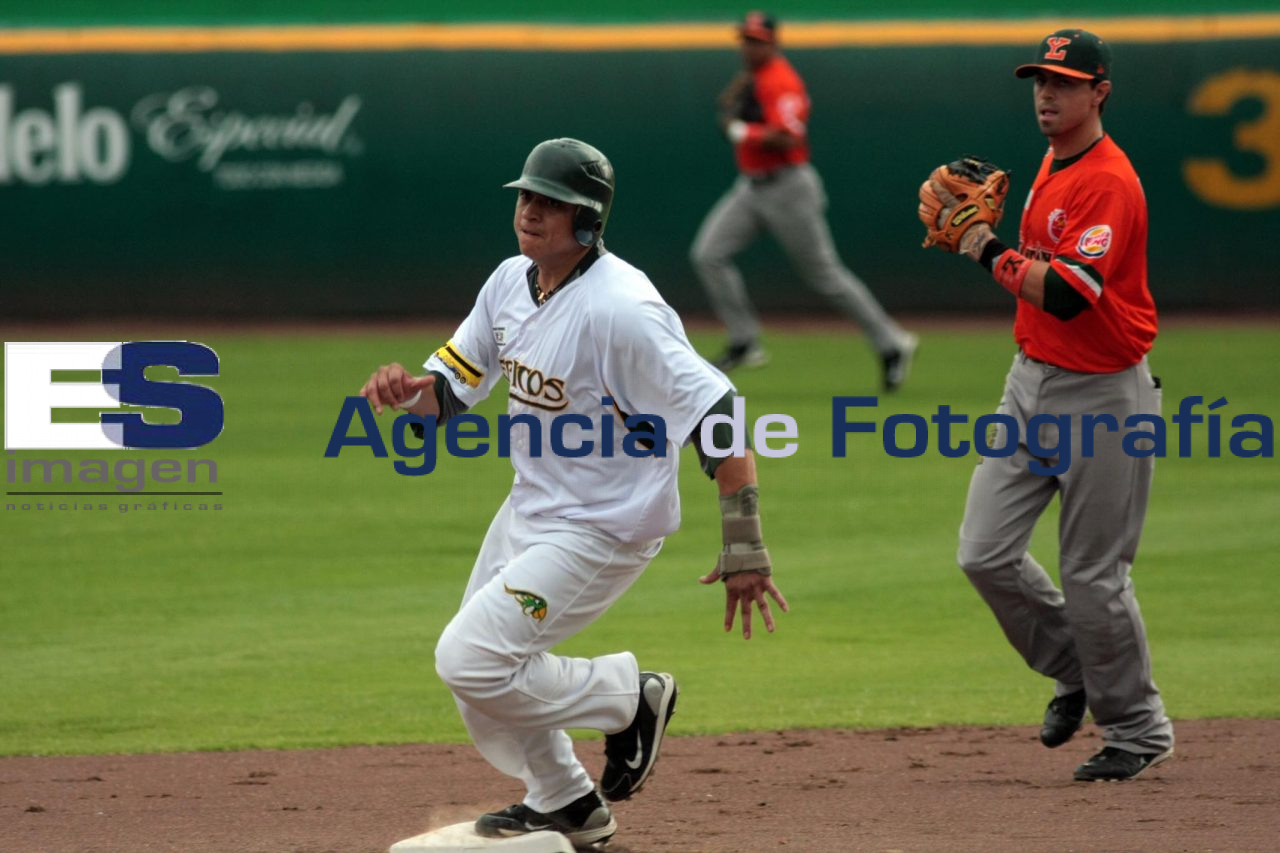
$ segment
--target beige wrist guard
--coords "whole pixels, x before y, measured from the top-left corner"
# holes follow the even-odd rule
[[[730,575],[743,572],[756,572],[763,575],[771,575],[771,560],[762,540],[762,532],[758,508],[758,486],[746,485],[733,495],[720,498],[722,518],[723,547],[717,565],[722,580],[726,580]]]

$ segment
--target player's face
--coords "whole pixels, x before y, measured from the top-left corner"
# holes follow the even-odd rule
[[[573,236],[573,220],[577,206],[522,189],[518,192],[514,220],[514,228],[522,254],[538,263],[551,263],[581,252],[583,248]]]
[[[1045,71],[1038,71],[1035,76],[1034,89],[1034,101],[1038,126],[1043,135],[1053,138],[1069,133],[1078,127],[1090,117],[1091,111],[1101,103],[1110,87],[1109,81],[1103,81],[1095,87],[1090,81]]]

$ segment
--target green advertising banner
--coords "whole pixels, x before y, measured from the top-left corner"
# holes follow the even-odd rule
[[[5,213],[0,246],[4,269],[0,314],[7,318],[166,314],[279,317],[458,316],[498,261],[514,253],[511,191],[505,189],[534,143],[553,136],[578,136],[607,152],[618,171],[618,192],[606,243],[647,273],[678,309],[707,309],[688,261],[688,247],[702,217],[734,177],[731,152],[714,123],[715,97],[740,64],[734,48],[634,49],[362,48],[293,49],[285,43],[251,49],[148,46],[140,50],[9,50],[0,67],[0,195]],[[933,166],[963,153],[981,153],[1014,171],[1004,238],[1015,241],[1017,214],[1045,147],[1032,116],[1031,85],[1010,72],[1031,53],[1030,45],[1000,44],[791,47],[785,50],[810,87],[812,155],[830,196],[830,220],[840,252],[892,310],[958,310],[1001,306],[1004,295],[954,260],[921,249],[915,190]],[[1280,42],[1279,37],[1119,42],[1105,127],[1130,155],[1147,191],[1151,224],[1151,288],[1164,308],[1280,308],[1280,275],[1271,241],[1280,228]],[[741,258],[749,284],[765,311],[805,311],[825,304],[801,284],[777,248],[765,241]]]

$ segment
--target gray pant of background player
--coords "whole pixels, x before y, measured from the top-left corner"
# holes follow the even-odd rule
[[[820,177],[810,164],[787,167],[760,183],[741,175],[709,212],[692,244],[691,259],[718,317],[727,326],[730,344],[747,344],[760,338],[760,322],[749,299],[741,273],[731,259],[757,238],[763,228],[777,239],[806,283],[864,329],[876,351],[883,355],[897,350],[908,336],[886,313],[862,281],[845,267],[837,254],[826,218],[827,199]]]
[[[1123,452],[1124,419],[1132,414],[1160,415],[1160,395],[1145,361],[1117,374],[1079,374],[1040,363],[1018,354],[1008,376],[1000,411],[1019,423],[1022,443],[1010,458],[983,458],[972,475],[957,557],[969,579],[993,611],[1009,641],[1032,669],[1057,680],[1057,696],[1085,687],[1089,707],[1107,745],[1137,753],[1159,753],[1173,747],[1173,731],[1153,678],[1145,630],[1130,576],[1145,517],[1154,465],[1152,457],[1134,458]],[[1071,415],[1071,465],[1057,477],[1031,473],[1026,464],[1033,458],[1026,445],[1025,424],[1035,414]],[[1056,491],[1062,493],[1059,536],[1061,592],[1026,550],[1036,522]],[[1093,459],[1081,458],[1081,414],[1106,412],[1117,418],[1118,432],[1096,427]],[[1053,425],[1041,429],[1041,448],[1057,447],[1057,427]],[[1007,438],[1001,425],[991,447],[1003,447]]]

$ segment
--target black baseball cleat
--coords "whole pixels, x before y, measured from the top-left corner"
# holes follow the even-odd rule
[[[1046,709],[1042,728],[1039,735],[1041,743],[1048,748],[1055,748],[1068,742],[1082,726],[1087,706],[1086,692],[1082,689],[1072,693],[1057,697],[1050,701]]]
[[[544,830],[562,833],[576,848],[605,842],[616,832],[617,824],[608,807],[595,790],[564,807],[545,814],[534,810],[521,803],[510,806],[498,812],[484,814],[476,821],[475,830],[479,836],[495,838],[516,836]]]
[[[913,359],[919,343],[917,336],[907,333],[900,345],[893,350],[881,354],[882,368],[882,388],[887,394],[896,390],[907,380],[910,373]]]
[[[740,367],[749,368],[761,367],[768,363],[769,358],[767,353],[757,341],[753,341],[746,343],[730,344],[723,353],[711,363],[716,367],[726,373]]]
[[[678,689],[674,677],[667,673],[641,672],[639,701],[636,716],[630,725],[620,732],[605,736],[606,764],[601,777],[601,791],[606,799],[612,801],[625,800],[641,789],[656,763],[666,727],[675,710]]]
[[[1148,769],[1170,758],[1173,754],[1172,748],[1160,753],[1135,753],[1109,746],[1104,748],[1078,767],[1074,773],[1074,781],[1118,781],[1136,779]]]

